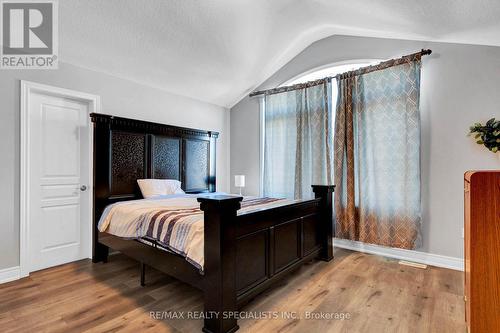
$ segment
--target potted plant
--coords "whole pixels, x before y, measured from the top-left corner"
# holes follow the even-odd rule
[[[489,150],[494,153],[500,151],[500,121],[493,119],[488,120],[484,126],[480,123],[476,123],[470,127],[470,131],[469,135],[474,135],[477,144],[483,145]]]

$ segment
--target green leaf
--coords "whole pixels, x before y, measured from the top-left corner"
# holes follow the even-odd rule
[[[481,140],[476,141],[477,144],[483,144],[485,143]]]

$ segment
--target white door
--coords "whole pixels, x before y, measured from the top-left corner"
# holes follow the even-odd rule
[[[89,185],[90,176],[89,151],[90,138],[89,131],[89,105],[75,100],[33,92],[29,95],[28,116],[28,133],[29,149],[28,153],[29,195],[29,228],[28,235],[29,271],[34,271],[90,257],[90,236],[91,227]]]

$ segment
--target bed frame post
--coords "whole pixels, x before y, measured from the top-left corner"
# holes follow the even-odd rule
[[[204,324],[203,331],[207,333],[224,333],[235,332],[239,328],[234,314],[237,310],[236,281],[236,221],[237,211],[241,206],[242,197],[222,195],[213,195],[213,196],[197,199],[201,203],[200,208],[204,213],[204,309],[206,317]],[[234,315],[228,318],[229,314]]]
[[[92,258],[93,263],[97,263],[102,261],[103,263],[107,263],[108,259],[109,252],[109,248],[106,246],[98,242],[98,231],[94,231],[93,249],[93,253]]]
[[[329,261],[333,259],[333,196],[335,185],[312,185],[313,191],[315,194],[315,198],[321,199],[321,204],[322,218],[321,218],[324,222],[322,232],[323,237],[322,242],[323,246],[320,255],[320,259],[325,261]]]

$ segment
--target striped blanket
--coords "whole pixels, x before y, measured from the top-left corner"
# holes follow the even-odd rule
[[[201,211],[196,195],[175,195],[157,199],[136,200],[121,202],[108,206],[101,217],[98,227],[101,232],[106,232],[124,238],[153,240],[169,250],[182,256],[189,262],[202,271],[204,262],[204,234],[203,211]],[[242,214],[257,210],[288,204],[290,200],[267,198],[245,197],[237,214]]]

